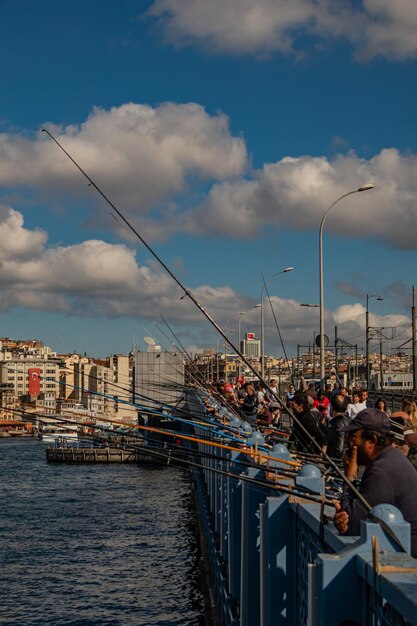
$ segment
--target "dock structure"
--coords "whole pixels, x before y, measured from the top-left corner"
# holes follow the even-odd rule
[[[127,449],[123,447],[117,448],[113,447],[103,448],[50,447],[46,449],[46,457],[48,462],[57,463],[70,463],[74,464],[91,463],[156,463],[155,456],[150,454],[146,454],[146,450],[131,449]]]
[[[296,479],[289,479],[286,484],[302,485],[313,493],[324,494],[322,503],[282,493],[279,482],[269,482],[266,468],[248,466],[247,457],[239,452],[210,447],[202,442],[199,446],[204,469],[193,468],[194,501],[201,546],[210,586],[210,594],[219,625],[226,626],[400,626],[417,626],[417,560],[410,556],[410,526],[394,506],[380,504],[371,511],[391,529],[388,534],[379,523],[369,519],[362,521],[360,537],[341,537],[332,522],[334,508],[325,504],[325,487],[319,468],[311,465],[302,467]],[[188,400],[190,412],[202,418],[207,417],[203,400],[190,394]]]

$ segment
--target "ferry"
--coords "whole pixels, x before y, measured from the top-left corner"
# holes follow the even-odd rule
[[[78,441],[78,427],[63,426],[51,425],[43,428],[38,434],[38,438],[45,443],[55,443],[61,440],[66,442],[69,441],[74,442]]]

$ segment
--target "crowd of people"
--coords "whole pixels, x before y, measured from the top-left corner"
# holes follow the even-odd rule
[[[358,486],[360,492],[371,507],[383,503],[396,505],[411,526],[411,554],[417,558],[417,403],[413,400],[405,398],[400,411],[390,412],[384,399],[378,397],[372,407],[367,391],[362,389],[349,389],[339,384],[325,386],[325,390],[317,389],[314,383],[306,385],[302,379],[298,391],[291,383],[283,400],[278,402],[277,380],[271,379],[267,390],[261,382],[231,385],[231,383],[218,385],[218,392],[233,410],[254,427],[282,427],[282,419],[287,409],[293,423],[289,433],[289,449],[304,455],[319,455],[323,453],[343,465],[345,475],[352,484],[360,478]],[[356,492],[346,483],[340,504],[336,505],[334,523],[341,534],[359,535],[360,521],[369,514]]]

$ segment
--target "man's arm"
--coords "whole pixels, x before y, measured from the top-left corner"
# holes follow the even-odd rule
[[[392,481],[389,475],[377,468],[371,466],[364,475],[360,489],[361,494],[371,507],[381,503],[390,504],[394,504],[395,500],[393,485]],[[360,531],[360,521],[367,517],[368,511],[364,505],[356,498],[348,487],[343,494],[341,502],[341,509],[349,515],[347,535],[359,535]]]

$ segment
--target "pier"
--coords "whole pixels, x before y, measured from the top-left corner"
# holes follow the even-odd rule
[[[140,458],[140,454],[135,451],[131,451],[120,448],[85,448],[63,447],[52,447],[46,449],[46,457],[48,462],[71,463],[137,463]]]
[[[46,449],[46,456],[47,462],[56,463],[79,464],[110,463],[161,464],[161,458],[151,450],[147,453],[146,447],[140,447],[136,446],[135,448],[123,447],[114,447],[102,448],[92,447],[88,448],[66,447],[50,447]],[[166,466],[167,461],[163,462]]]

